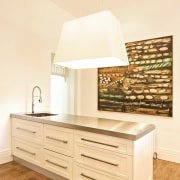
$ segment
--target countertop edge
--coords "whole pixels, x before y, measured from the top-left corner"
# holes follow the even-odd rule
[[[135,141],[147,134],[156,129],[154,124],[148,124],[148,128],[144,129],[137,134],[132,134],[125,132],[114,131],[103,129],[96,128],[92,127],[84,126],[73,124],[62,122],[53,121],[49,120],[45,117],[39,117],[27,116],[22,114],[18,114],[12,113],[10,115],[11,118],[19,118],[19,119],[31,121],[46,124],[53,125],[61,127],[73,129],[78,130],[86,131],[100,134],[112,136],[121,138]],[[112,119],[106,119],[110,121]]]

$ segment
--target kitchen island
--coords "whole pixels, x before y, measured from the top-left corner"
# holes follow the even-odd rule
[[[45,170],[53,173],[65,179],[75,180],[79,179],[104,180],[151,180],[153,172],[153,156],[154,134],[155,126],[152,124],[141,123],[90,117],[62,114],[52,116],[40,117],[25,115],[27,113],[21,113],[17,114],[11,114],[12,124],[12,155],[31,164]]]

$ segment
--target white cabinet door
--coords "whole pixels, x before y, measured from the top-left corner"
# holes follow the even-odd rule
[[[74,163],[73,170],[73,180],[126,180],[122,178],[117,176],[110,175],[109,173],[105,173],[104,171],[99,171],[96,169],[91,168],[83,165],[82,164]]]
[[[44,168],[61,176],[71,180],[72,178],[72,160],[73,162],[72,158],[64,155],[53,152],[48,150],[44,150]]]
[[[17,138],[23,139],[29,142],[35,143],[41,145],[43,145],[43,125],[44,124],[35,122],[24,120],[13,118],[12,121],[12,136],[15,137],[19,137]]]
[[[75,154],[74,158],[76,162],[89,166],[93,168],[101,170],[107,172],[112,175],[118,176],[122,178],[130,180],[131,178],[132,180],[132,156],[122,154],[113,152],[106,150],[94,147],[75,143]]]
[[[69,156],[73,157],[73,130],[65,128],[49,125],[45,124],[44,127],[44,146],[45,148],[56,152],[59,153]]]
[[[80,143],[86,145],[93,146],[98,148],[102,148],[103,149],[112,151],[124,154],[131,155],[133,154],[133,145],[132,141],[125,139],[115,137],[99,134],[87,132],[81,131],[76,130],[74,136],[74,138],[75,142]]]
[[[28,141],[21,140],[18,138],[13,137],[12,140],[13,144],[12,142],[12,154],[20,158],[37,165],[40,166],[42,166],[43,162],[43,149],[41,145],[39,145],[27,142]]]

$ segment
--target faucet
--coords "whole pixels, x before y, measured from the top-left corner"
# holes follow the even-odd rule
[[[39,103],[43,103],[42,102],[41,90],[39,86],[35,86],[32,91],[32,113],[34,113],[34,105],[35,107],[34,100],[34,96],[35,98],[34,93],[34,92],[36,88],[39,89],[40,95],[36,97],[39,97]]]

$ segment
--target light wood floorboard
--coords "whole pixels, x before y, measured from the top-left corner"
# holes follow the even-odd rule
[[[48,178],[36,172],[13,161],[5,164],[1,164],[0,167],[0,180],[50,180],[50,178]],[[156,159],[158,160],[154,160],[153,173],[153,180],[180,180],[180,164]]]
[[[0,165],[0,180],[50,180],[50,178],[48,178],[28,168],[13,161],[14,162],[11,162],[3,164]]]
[[[153,173],[153,180],[180,180],[180,164],[178,163],[169,162],[169,161],[160,160],[156,159],[158,160],[154,160]]]

